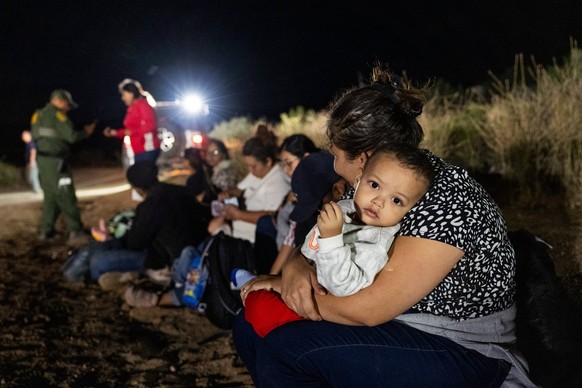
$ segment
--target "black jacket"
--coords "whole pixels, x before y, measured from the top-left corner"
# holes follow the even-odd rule
[[[144,201],[136,207],[136,214],[132,226],[127,235],[127,248],[134,250],[147,250],[145,268],[157,269],[166,266],[171,266],[174,259],[178,258],[182,249],[187,245],[197,246],[208,236],[207,227],[211,217],[210,210],[207,206],[199,205],[185,187],[161,183],[157,183],[150,191]]]

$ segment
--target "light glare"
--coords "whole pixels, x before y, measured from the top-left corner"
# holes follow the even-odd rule
[[[204,104],[202,99],[200,96],[193,94],[187,96],[182,100],[182,104],[185,110],[193,114],[201,112],[203,110]]]

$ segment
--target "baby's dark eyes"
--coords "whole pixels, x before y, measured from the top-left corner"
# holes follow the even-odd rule
[[[398,197],[397,199],[396,197],[392,199],[392,202],[397,205],[401,205],[402,203],[402,202]]]
[[[379,189],[379,184],[377,182],[373,181],[369,181],[369,184],[371,188],[375,189]]]

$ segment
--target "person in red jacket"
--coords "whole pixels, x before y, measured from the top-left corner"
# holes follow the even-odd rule
[[[129,136],[131,149],[130,154],[133,153],[133,158],[134,162],[143,161],[151,161],[155,162],[160,153],[160,143],[157,131],[157,121],[155,111],[146,98],[147,94],[138,81],[130,79],[125,79],[119,85],[119,90],[122,100],[128,108],[123,122],[124,128],[120,129],[112,129],[108,127],[103,132],[106,137],[115,137],[122,138]]]

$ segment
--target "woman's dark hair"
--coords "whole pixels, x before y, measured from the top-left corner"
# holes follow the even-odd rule
[[[418,146],[423,137],[423,130],[416,119],[421,114],[424,100],[424,90],[414,88],[408,83],[392,73],[385,66],[377,65],[372,71],[372,84],[365,86],[348,90],[333,101],[328,109],[327,135],[331,143],[345,152],[348,159],[353,159],[363,153],[373,151],[380,145],[393,142],[402,143]]]
[[[306,153],[311,153],[319,151],[311,139],[304,135],[300,134],[296,134],[287,137],[283,142],[278,152],[286,151],[300,158],[304,157]]]
[[[222,154],[224,159],[230,159],[230,156],[227,148],[225,144],[221,140],[214,138],[208,138],[208,140],[209,144],[213,144],[217,147],[218,151]]]
[[[242,152],[244,156],[252,156],[260,162],[266,163],[269,158],[274,164],[278,159],[277,136],[265,125],[262,124],[257,127],[257,131],[255,136],[249,139],[244,143]]]
[[[141,98],[145,96],[145,93],[139,81],[134,80],[130,79],[124,79],[118,86],[120,92],[125,91],[131,93],[136,99]]]
[[[191,166],[193,168],[197,171],[201,170],[204,166],[204,161],[201,154],[200,150],[195,148],[189,148],[184,151],[184,156],[185,158]]]

